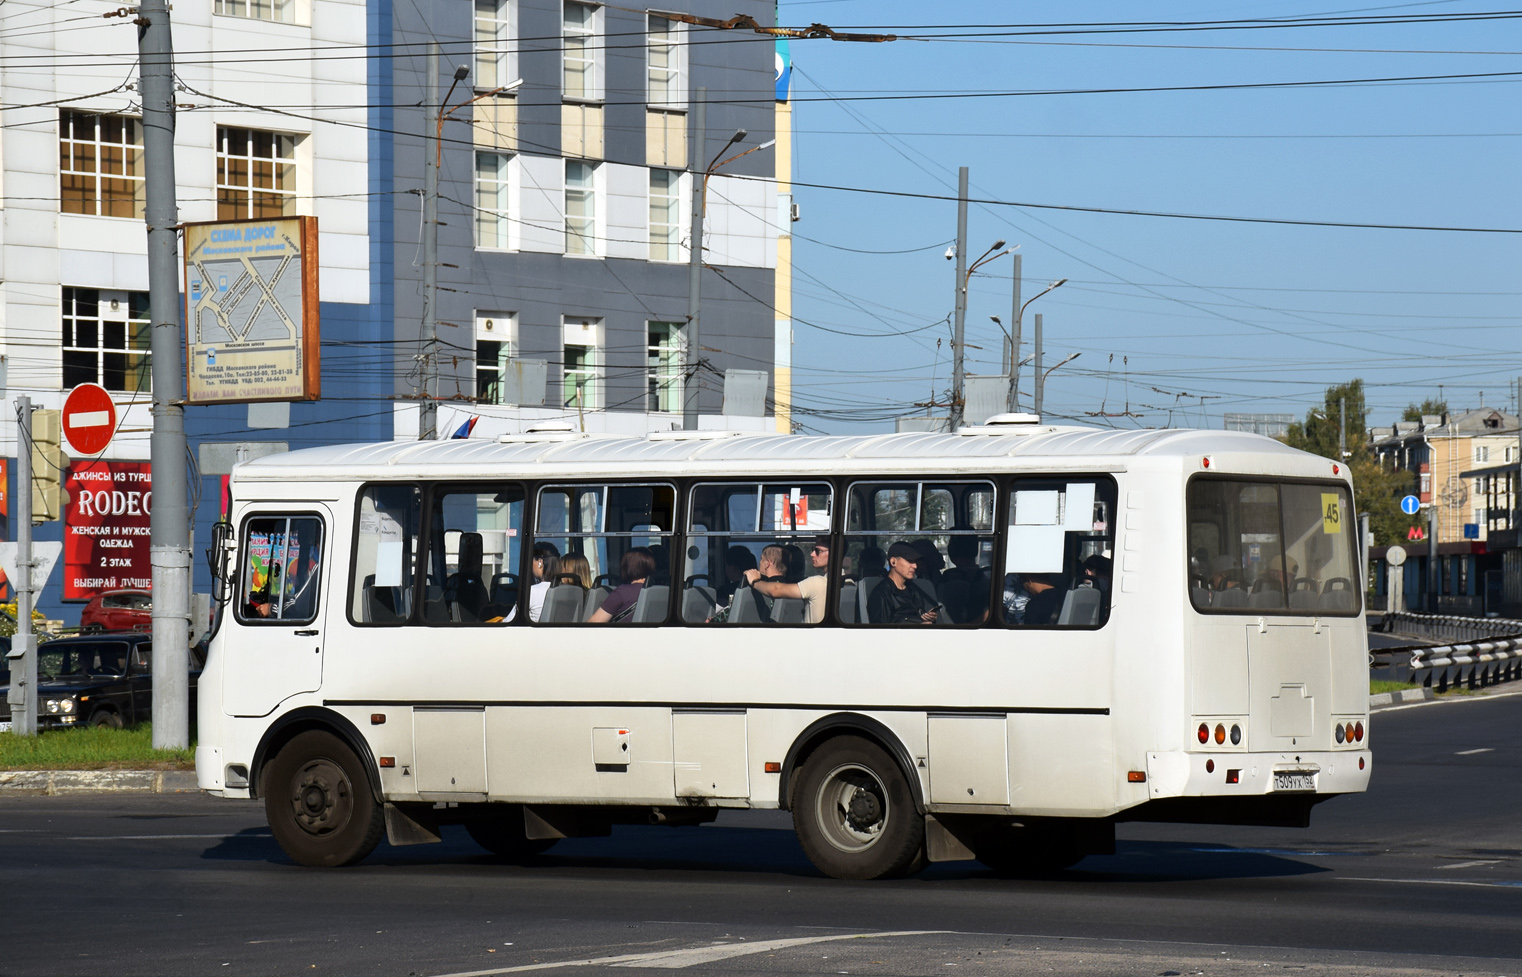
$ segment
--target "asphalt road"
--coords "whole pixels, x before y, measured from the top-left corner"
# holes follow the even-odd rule
[[[1073,870],[1033,882],[997,879],[975,863],[940,864],[914,879],[883,883],[843,883],[818,876],[800,852],[784,814],[739,812],[705,828],[620,828],[612,838],[565,841],[528,868],[501,863],[452,829],[442,845],[381,849],[361,866],[345,870],[299,869],[274,846],[257,804],[193,796],[117,795],[0,798],[0,891],[4,909],[0,975],[271,974],[448,975],[547,970],[572,974],[640,968],[741,975],[1032,973],[1231,975],[1275,972],[1519,974],[1522,966],[1522,694],[1504,694],[1381,711],[1370,726],[1376,762],[1371,792],[1322,805],[1308,830],[1125,824],[1116,856],[1089,858]]]

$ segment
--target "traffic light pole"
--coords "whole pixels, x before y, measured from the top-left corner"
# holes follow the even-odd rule
[[[140,81],[144,143],[151,347],[153,432],[149,441],[154,493],[151,521],[153,672],[152,741],[155,748],[186,748],[189,744],[189,599],[191,562],[184,409],[180,401],[183,384],[178,251],[178,218],[174,156],[175,112],[171,29],[166,0],[143,0],[138,9]]]
[[[32,547],[32,495],[31,402],[28,396],[19,396],[16,401],[17,418],[16,489],[14,495],[16,506],[17,579],[11,582],[17,594],[16,630],[8,658],[8,665],[12,678],[7,698],[12,720],[12,732],[17,735],[34,736],[38,731],[37,660],[35,639],[32,629],[33,594],[31,589]]]

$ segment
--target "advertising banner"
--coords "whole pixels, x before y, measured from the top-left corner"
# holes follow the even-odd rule
[[[318,270],[318,234],[315,216],[185,224],[185,292],[187,299],[187,400],[188,404],[314,400],[320,397]]]
[[[74,461],[64,483],[70,499],[64,510],[64,600],[87,600],[101,592],[119,589],[151,589],[150,535],[151,467],[147,462],[95,461]]]

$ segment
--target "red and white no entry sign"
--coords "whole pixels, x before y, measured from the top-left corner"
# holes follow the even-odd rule
[[[86,383],[78,386],[69,393],[62,411],[63,433],[71,448],[78,454],[91,455],[101,452],[109,443],[115,431],[117,418],[115,405],[109,393],[98,384]]]

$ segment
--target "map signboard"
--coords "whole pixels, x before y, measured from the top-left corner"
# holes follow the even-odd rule
[[[187,403],[209,403],[314,400],[320,396],[317,218],[297,217],[185,224],[185,291],[187,303]]]

